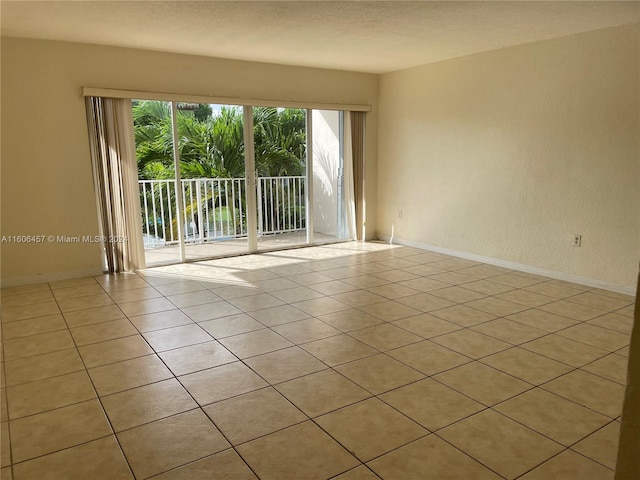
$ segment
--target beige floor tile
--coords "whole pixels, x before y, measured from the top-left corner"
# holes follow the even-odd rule
[[[413,421],[409,419],[376,398],[372,398],[341,409],[314,419],[321,427],[363,462],[374,458],[430,433]]]
[[[173,304],[180,308],[200,305],[222,300],[221,297],[208,290],[201,290],[192,292],[176,294],[167,297]]]
[[[496,298],[531,307],[536,307],[556,301],[558,299],[523,289],[518,289],[496,295]]]
[[[381,395],[379,398],[429,430],[434,431],[451,424],[461,419],[485,409],[485,406],[431,379],[425,379]]]
[[[14,419],[77,403],[96,398],[96,394],[89,377],[85,371],[77,372],[6,388],[8,398],[10,419]]]
[[[627,385],[627,378],[628,358],[614,353],[593,362],[582,367],[583,370],[623,385]]]
[[[384,323],[384,321],[367,313],[357,309],[349,309],[332,313],[318,317],[322,321],[344,332],[347,332]]]
[[[447,308],[430,312],[430,314],[448,321],[455,323],[464,327],[468,327],[489,321],[497,318],[495,315],[462,305],[456,305]]]
[[[250,317],[249,315],[242,313],[238,314],[204,321],[199,324],[205,331],[215,338],[222,338],[254,331],[264,329],[264,325]]]
[[[212,337],[199,325],[193,324],[180,326],[145,333],[143,336],[155,351],[158,352],[211,341]]]
[[[532,384],[537,385],[541,384],[566,373],[572,369],[572,367],[521,348],[513,348],[481,359],[481,362]]]
[[[245,361],[248,366],[271,384],[279,383],[322,370],[327,369],[326,365],[298,347],[291,347],[251,358]]]
[[[98,367],[92,368],[88,370],[97,391],[100,396],[104,396],[166,379],[172,377],[171,373],[155,354]]]
[[[109,295],[116,304],[119,304],[161,297],[163,295],[154,288],[150,286],[143,286],[145,287],[128,289],[109,292]]]
[[[604,350],[554,334],[537,339],[521,345],[522,348],[575,367],[579,367],[591,362],[608,354],[608,352]]]
[[[306,416],[273,388],[266,388],[213,404],[204,408],[204,410],[230,442],[234,445],[238,445],[276,431],[307,420]]]
[[[625,316],[632,317],[634,316],[634,307],[635,306],[631,305],[629,306],[616,311],[615,313]]]
[[[353,307],[359,307],[387,301],[385,297],[366,290],[356,290],[354,291],[337,294],[331,297]]]
[[[110,292],[116,292],[133,289],[142,288],[149,285],[145,278],[135,273],[125,272],[127,273],[109,274],[94,277],[96,281],[100,284],[105,291]]]
[[[5,363],[6,386],[10,386],[74,372],[84,370],[84,366],[80,356],[75,348],[11,361]]]
[[[591,290],[590,289],[590,293],[600,295],[602,295],[618,299],[624,300],[631,304],[635,302],[635,296],[608,290],[595,288]]]
[[[315,318],[311,318],[272,327],[273,330],[295,344],[305,343],[340,334],[340,331],[321,321]]]
[[[572,449],[614,470],[616,465],[620,428],[620,422],[614,421],[592,434],[572,447]]]
[[[200,283],[195,281],[188,280],[184,280],[160,285],[156,285],[154,288],[162,294],[162,295],[169,296],[195,292],[205,290],[204,286]]]
[[[430,293],[418,293],[420,294],[403,297],[396,300],[397,302],[422,312],[430,312],[436,310],[440,310],[455,305],[455,303]],[[408,314],[403,316],[409,316]]]
[[[368,288],[367,291],[391,300],[418,294],[420,293],[420,291],[398,284],[389,284]]]
[[[462,479],[487,480],[499,480],[500,477],[485,467],[435,435],[430,435],[371,461],[367,465],[381,477],[387,480],[423,480],[429,478],[436,478],[442,480],[458,480]]]
[[[431,294],[455,303],[463,303],[479,299],[485,297],[484,294],[460,287],[455,286],[436,290],[430,292]],[[454,275],[453,271],[443,275]],[[439,277],[437,275],[431,278]]]
[[[519,394],[530,388],[530,385],[516,378],[477,362],[473,362],[447,371],[443,373],[436,375],[435,379],[464,394],[488,406],[490,406]]]
[[[609,351],[614,351],[629,345],[630,336],[604,328],[584,323],[568,328],[556,333],[558,335]]]
[[[466,306],[499,316],[505,316],[513,314],[526,309],[526,306],[505,300],[495,297],[487,297],[482,299],[472,301],[465,304]]]
[[[0,421],[3,422],[7,422],[9,418],[8,409],[6,389],[1,387],[0,392]]]
[[[165,298],[162,297],[158,298],[154,298],[118,304],[127,317],[144,315],[164,311],[175,309],[175,305]]]
[[[242,359],[289,347],[293,344],[278,334],[268,329],[265,329],[220,339],[220,342],[229,350],[238,357]]]
[[[423,374],[383,354],[373,356],[347,364],[335,367],[337,371],[364,388],[370,392],[376,395],[413,382],[424,378]]]
[[[407,365],[427,375],[434,375],[441,372],[461,365],[473,361],[467,357],[429,341],[423,341],[385,352],[386,354]]]
[[[520,423],[562,444],[569,446],[595,431],[610,421],[609,418],[549,392],[536,388],[495,406],[494,409]]]
[[[344,282],[357,287],[361,289],[367,289],[378,286],[385,285],[391,282],[379,276],[371,275],[361,275],[359,276],[351,276],[351,277],[342,279]]]
[[[10,466],[6,467],[4,467],[0,469],[0,477],[4,480],[13,480],[12,471]]]
[[[324,295],[333,295],[347,292],[351,291],[358,290],[358,287],[349,284],[339,280],[333,280],[331,281],[310,285],[309,284],[309,288],[320,293]]]
[[[582,293],[583,290],[560,285],[549,282],[544,282],[533,285],[523,288],[525,290],[544,295],[550,297],[561,299]]]
[[[591,319],[608,313],[607,311],[584,305],[583,305],[565,300],[562,300],[541,306],[538,309],[566,317],[572,319],[580,321],[590,320]]]
[[[498,283],[503,285],[510,286],[517,288],[522,288],[539,283],[540,283],[547,278],[533,276],[531,277],[526,274],[523,275],[522,272],[513,272],[491,277],[491,281]]]
[[[366,344],[380,351],[384,351],[404,346],[412,343],[416,343],[423,340],[421,337],[396,326],[391,324],[383,324],[352,331],[349,335]]]
[[[609,312],[623,308],[634,303],[632,300],[625,298],[618,298],[607,295],[603,295],[592,292],[586,292],[567,298],[567,301],[577,303]]]
[[[616,353],[627,358],[629,357],[629,347],[627,346],[615,352]]]
[[[464,329],[433,338],[432,341],[469,357],[476,359],[493,354],[511,347],[510,344],[471,330]]]
[[[163,361],[176,376],[183,375],[237,361],[237,358],[215,340],[209,342],[180,348],[159,353],[160,357]]]
[[[453,271],[434,275],[430,277],[436,280],[451,284],[452,285],[464,285],[462,284],[473,282],[477,280],[477,278],[461,273]]]
[[[310,272],[296,275],[292,275],[287,278],[299,284],[306,286],[314,284],[321,283],[333,280],[333,278],[323,273],[317,272]]]
[[[7,306],[2,306],[1,313],[2,311],[2,322],[8,322],[52,315],[61,313],[58,307],[58,302],[53,302],[36,303],[23,306],[17,306],[13,307]]]
[[[205,414],[201,410],[197,409],[167,418],[116,434],[136,478],[146,478],[229,448],[228,443]]]
[[[359,341],[345,334],[341,334],[301,345],[302,348],[330,366],[335,366],[377,354],[378,351]]]
[[[207,320],[217,319],[234,315],[241,314],[241,310],[226,301],[220,301],[202,305],[183,308],[183,311],[192,319],[197,322],[201,322]]]
[[[114,394],[102,397],[101,401],[115,431],[118,432],[193,409],[199,407],[176,379],[166,380]]]
[[[399,282],[400,285],[417,290],[421,292],[428,292],[442,288],[446,288],[450,286],[450,284],[433,279],[422,276],[420,277],[411,279]],[[424,272],[426,274],[433,274],[442,273],[435,270],[431,270],[430,273]],[[414,268],[414,272],[410,271],[407,273],[414,273],[414,275],[420,275]],[[413,269],[413,266],[408,268]],[[406,268],[404,271],[408,271]]]
[[[297,286],[294,288],[289,288],[272,292],[272,295],[277,298],[286,303],[293,303],[311,299],[316,298],[322,297],[324,295],[317,291],[307,287]]]
[[[334,480],[379,480],[379,477],[370,470],[370,469],[363,465],[362,465],[349,471],[334,478]]]
[[[334,299],[327,297],[322,297],[320,298],[312,299],[294,303],[292,306],[310,315],[315,316],[325,315],[331,313],[351,308],[347,305]]]
[[[287,278],[279,277],[281,278],[276,278],[258,281],[253,282],[254,285],[264,292],[271,293],[290,288],[295,288],[299,286],[298,284],[292,281]]]
[[[578,479],[601,480],[613,480],[614,476],[613,470],[608,469],[599,464],[588,459],[569,450],[566,450],[557,456],[537,467],[525,475],[521,477],[521,480],[571,480]]]
[[[491,410],[486,410],[451,426],[439,431],[438,435],[475,459],[487,466],[507,479],[513,479],[563,450],[562,446],[523,426]]]
[[[40,480],[84,480],[88,479],[97,480],[133,480],[133,476],[121,451],[114,437],[111,436],[104,438],[19,464],[14,466],[14,480],[28,480],[36,478]]]
[[[147,343],[141,335],[130,336],[93,344],[78,347],[78,350],[87,368],[91,368],[143,356],[152,354],[153,350]]]
[[[2,297],[2,307],[16,307],[25,306],[38,303],[53,302],[55,298],[52,292],[48,288],[40,291],[29,293],[13,295],[5,295],[5,289],[2,290],[1,299]]]
[[[283,383],[276,386],[275,388],[306,414],[310,417],[315,417],[368,398],[370,394],[354,383],[334,371],[326,370]]]
[[[238,284],[236,285],[227,285],[220,287],[211,288],[211,291],[220,297],[226,300],[252,295],[263,293],[263,291],[258,287],[254,285],[242,284]]]
[[[138,334],[138,332],[128,319],[120,319],[96,324],[73,328],[70,329],[73,338],[78,346],[86,345],[129,336]]]
[[[378,303],[361,307],[359,308],[365,312],[383,320],[389,322],[412,316],[421,314],[421,311],[403,304],[399,303],[396,301],[386,301],[384,302]],[[410,297],[403,297],[397,301],[403,301]]]
[[[595,325],[626,334],[631,334],[633,326],[633,318],[613,313],[611,313],[588,321],[587,324]]]
[[[459,330],[463,328],[456,324],[433,316],[428,314],[422,314],[402,319],[394,322],[393,325],[400,327],[403,329],[425,338],[430,338]]]
[[[45,354],[57,351],[69,349],[75,347],[73,340],[67,329],[58,331],[45,333],[3,341],[5,361],[9,361],[32,356]]]
[[[304,319],[309,318],[308,314],[289,305],[284,305],[263,309],[250,312],[251,316],[263,324],[269,327]]]
[[[506,318],[531,327],[547,331],[553,333],[576,324],[579,322],[553,313],[552,313],[536,309],[529,309],[506,317]]]
[[[83,277],[81,278],[74,278],[62,280],[52,282],[48,283],[52,290],[55,290],[63,288],[79,286],[86,285],[94,285],[97,283],[94,277]]]
[[[621,413],[625,387],[621,385],[583,371],[576,370],[541,386],[546,390],[550,391],[567,399],[606,415],[612,418],[618,417]]]
[[[112,432],[99,401],[95,399],[15,420],[10,422],[12,455],[13,461],[17,463],[110,435]]]
[[[267,383],[246,366],[240,362],[235,362],[189,374],[179,377],[181,383],[200,405],[205,405],[265,387]]]
[[[6,340],[51,332],[68,329],[64,317],[60,314],[56,314],[36,318],[5,323],[2,326],[2,337]]]
[[[232,299],[228,299],[227,301],[244,312],[249,312],[282,305],[284,302],[272,295],[265,293],[248,296]]]
[[[70,298],[56,299],[61,311],[65,313],[75,311],[104,306],[114,304],[111,298],[105,293],[76,297]]]
[[[212,472],[216,472],[216,474],[219,478],[227,480],[258,480],[241,458],[232,448],[194,462],[188,464],[155,477],[154,480],[210,480]]]
[[[106,306],[98,307],[72,312],[65,312],[63,315],[69,328],[79,327],[92,324],[100,323],[108,321],[122,319],[126,317],[117,305],[108,305]]]
[[[515,289],[512,287],[493,282],[489,280],[484,279],[482,280],[477,280],[473,282],[465,283],[464,286],[465,289],[469,289],[486,295],[495,295],[509,291]]]
[[[242,445],[237,450],[261,480],[303,479],[308,480],[321,480],[333,477],[358,465],[358,461],[341,446],[312,422],[306,422],[274,433]],[[278,461],[274,462],[275,457]]]
[[[8,466],[12,463],[10,441],[9,422],[2,422],[0,425],[0,438],[2,438],[2,442],[0,442],[0,466],[4,467]]]
[[[485,334],[506,342],[516,345],[535,339],[542,336],[547,335],[546,331],[538,329],[513,321],[503,318],[491,321],[472,327],[472,330]]]
[[[31,294],[35,293],[48,292],[51,290],[48,283],[42,283],[40,284],[29,284],[20,286],[4,288],[0,289],[0,294],[3,298],[7,298],[10,296]]]

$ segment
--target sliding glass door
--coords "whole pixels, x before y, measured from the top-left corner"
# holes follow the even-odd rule
[[[334,241],[349,238],[345,217],[343,114],[338,111],[267,107],[255,107],[150,101],[134,101],[133,107],[145,257],[148,266]]]

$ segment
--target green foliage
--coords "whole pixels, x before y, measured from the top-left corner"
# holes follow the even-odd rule
[[[240,107],[223,106],[218,114],[213,115],[210,105],[201,104],[194,110],[177,112],[178,145],[180,156],[180,173],[183,178],[235,178],[244,177],[243,113]],[[306,140],[305,127],[305,111],[300,109],[278,109],[270,107],[257,107],[253,109],[255,158],[257,172],[263,176],[288,176],[303,175],[305,171]],[[172,178],[174,174],[172,129],[170,103],[144,100],[133,102],[133,114],[139,175],[143,179],[163,179]]]

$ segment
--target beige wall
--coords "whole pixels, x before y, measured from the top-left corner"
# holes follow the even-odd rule
[[[82,86],[188,94],[329,103],[370,104],[375,109],[368,117],[367,180],[376,186],[377,75],[282,66],[126,49],[57,42],[3,38],[1,47],[2,145],[2,235],[97,235],[98,230],[89,154],[84,104],[80,91]],[[100,248],[95,244],[37,244],[22,245],[3,243],[2,248],[2,279],[5,285],[68,277],[101,272]],[[370,187],[367,199],[367,225],[376,225],[376,187]]]
[[[640,253],[640,186],[638,24],[501,49],[383,75],[380,81],[380,104],[377,233],[389,237],[394,226],[396,239],[426,244],[594,279],[630,288],[635,284]],[[572,247],[573,233],[582,234],[582,248]],[[397,210],[404,211],[402,222],[398,220]]]

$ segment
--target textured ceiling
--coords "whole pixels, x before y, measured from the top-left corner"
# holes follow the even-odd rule
[[[523,1],[498,2],[416,1],[354,1],[344,2],[300,1],[57,1],[1,0],[1,35],[119,46],[226,58],[377,73],[387,72],[483,51],[586,31],[637,22],[639,18],[640,3],[636,1],[565,2]]]

